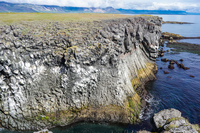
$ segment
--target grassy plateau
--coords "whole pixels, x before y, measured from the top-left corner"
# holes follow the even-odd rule
[[[61,14],[49,13],[0,13],[0,22],[7,23],[16,23],[24,21],[45,21],[43,20],[48,21],[91,21],[109,19],[121,18],[125,18],[130,17],[129,15],[113,14],[109,14],[91,13],[65,13]]]

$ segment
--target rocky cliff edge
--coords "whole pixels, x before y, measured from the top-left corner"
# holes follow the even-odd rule
[[[82,120],[111,122],[128,123],[134,123],[139,121],[139,113],[143,104],[141,100],[144,100],[145,92],[143,88],[145,82],[155,79],[154,73],[156,70],[155,58],[157,57],[158,42],[161,35],[161,17],[135,17],[123,19],[104,20],[100,21],[86,22],[23,22],[13,25],[0,25],[0,116],[1,126],[9,129],[20,130],[38,130],[46,127],[63,126]]]

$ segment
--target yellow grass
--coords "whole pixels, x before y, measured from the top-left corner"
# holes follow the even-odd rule
[[[39,21],[43,20],[48,21],[90,21],[99,20],[108,19],[121,18],[132,17],[128,15],[114,14],[109,14],[91,13],[65,13],[61,14],[51,13],[0,13],[0,22],[9,23],[17,23],[23,21]]]

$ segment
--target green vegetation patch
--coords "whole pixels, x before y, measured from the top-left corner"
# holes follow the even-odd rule
[[[162,34],[163,38],[170,39],[172,37],[174,39],[180,39],[184,37],[178,34],[171,33],[167,32],[163,32]]]
[[[96,20],[111,19],[120,18],[124,18],[131,17],[127,15],[115,14],[109,14],[91,13],[62,13],[58,14],[54,13],[0,13],[0,21],[6,23],[16,23],[24,21],[59,21],[92,21]]]
[[[139,123],[140,121],[139,116],[141,109],[141,104],[140,100],[141,100],[138,94],[136,92],[135,95],[132,97],[129,96],[127,99],[128,99],[128,109],[130,113],[131,117],[131,118],[130,122],[133,123]]]
[[[176,48],[172,51],[179,52],[187,52],[196,54],[200,55],[200,45],[193,44],[187,43],[176,42],[174,43],[168,43],[167,46],[171,48]]]

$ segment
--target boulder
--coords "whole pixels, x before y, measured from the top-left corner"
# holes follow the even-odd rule
[[[181,117],[181,112],[175,109],[166,109],[164,110],[163,110],[155,114],[154,115],[153,119],[155,124],[157,128],[161,128],[162,127],[166,124],[167,120],[172,118]]]
[[[169,72],[168,71],[164,71],[164,74],[169,74]]]
[[[174,67],[171,63],[168,67],[170,69],[174,69]]]
[[[181,112],[175,109],[166,109],[154,114],[154,115],[153,119],[155,124],[158,129],[158,130],[162,130],[160,132],[162,131],[162,133],[198,133],[199,129],[199,126],[197,125],[193,125],[188,122],[188,120],[182,117],[181,116]]]
[[[163,59],[161,59],[161,61],[166,62],[169,60],[166,58]]]
[[[179,69],[180,68],[184,68],[184,66],[181,62],[181,64],[178,64]]]
[[[190,75],[190,77],[194,78],[196,76]]]
[[[182,69],[187,70],[191,68],[185,67]]]
[[[174,60],[170,60],[170,64],[175,64],[175,61]]]

